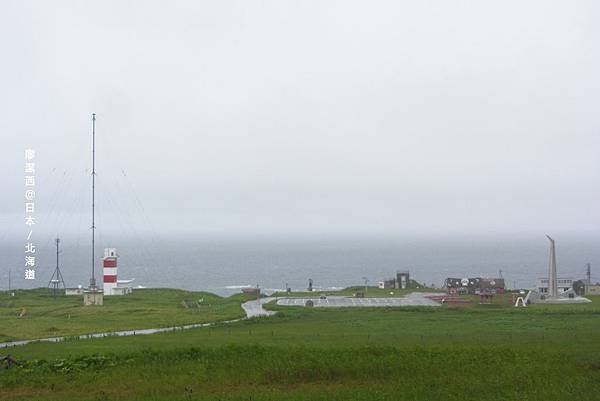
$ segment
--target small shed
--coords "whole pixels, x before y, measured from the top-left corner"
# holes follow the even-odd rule
[[[76,288],[66,288],[65,291],[65,295],[68,296],[78,296],[83,295],[84,291],[83,287],[81,286],[80,286]]]

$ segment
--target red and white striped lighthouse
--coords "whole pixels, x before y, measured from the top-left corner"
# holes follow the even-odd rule
[[[118,256],[115,248],[105,248],[104,252],[103,265],[103,273],[104,277],[103,282],[104,295],[115,295],[114,290],[117,286],[117,260]]]

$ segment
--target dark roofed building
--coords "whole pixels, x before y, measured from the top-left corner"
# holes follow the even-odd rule
[[[478,294],[482,293],[495,294],[503,293],[505,289],[505,283],[503,278],[483,278],[477,277],[475,278],[447,278],[445,281],[445,286],[449,293],[455,293]]]

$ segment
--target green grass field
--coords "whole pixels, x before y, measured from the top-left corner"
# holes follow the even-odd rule
[[[0,342],[58,336],[69,336],[100,332],[172,326],[232,319],[246,316],[240,306],[241,302],[249,298],[240,294],[229,298],[222,298],[210,293],[165,289],[136,289],[133,294],[124,297],[116,296],[104,298],[104,307],[83,307],[81,296],[62,296],[53,297],[49,289],[17,290],[14,297],[5,292],[0,292]]]
[[[500,300],[494,305],[479,305],[475,302],[467,308],[430,308],[314,309],[270,306],[280,312],[276,316],[177,332],[145,336],[69,341],[57,344],[38,343],[11,349],[12,356],[28,362],[27,367],[0,371],[0,400],[374,400],[573,400],[597,400],[600,393],[600,299],[595,297],[592,304],[582,305],[539,306],[517,309]]]

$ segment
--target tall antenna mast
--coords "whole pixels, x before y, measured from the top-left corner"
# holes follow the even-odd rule
[[[94,112],[92,115],[92,121],[93,125],[92,136],[93,141],[92,146],[92,224],[91,228],[92,232],[91,266],[92,268],[90,282],[90,291],[96,291],[95,268],[95,203],[95,141],[95,127],[96,115]]]
[[[56,267],[50,280],[47,287],[53,287],[53,295],[56,296],[56,293],[62,283],[63,290],[66,288],[62,274],[60,270],[59,263],[59,252],[60,254],[59,247],[60,240],[58,237],[55,239],[56,247]]]
[[[591,285],[591,264],[589,263],[587,263],[586,276],[588,286],[589,285]]]
[[[92,204],[91,202],[92,210],[92,223],[91,227],[92,231],[91,252],[91,271],[90,284],[88,290],[83,292],[83,300],[84,306],[96,305],[100,306],[103,305],[103,292],[97,289],[95,277],[95,198],[95,178],[96,174],[95,167],[95,128],[96,114],[92,112]]]

